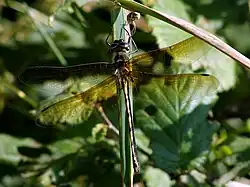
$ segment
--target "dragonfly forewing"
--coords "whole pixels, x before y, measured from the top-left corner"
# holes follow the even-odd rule
[[[113,64],[108,63],[104,62],[94,63],[84,64],[72,66],[63,67],[49,66],[36,66],[27,68],[20,76],[19,74],[19,78],[24,84],[29,85],[34,84],[31,89],[36,89],[39,93],[45,97],[49,97],[54,96],[59,94],[63,95],[63,94],[67,95],[69,93],[80,93],[101,82],[108,77],[113,73],[115,68]]]
[[[44,81],[51,80],[59,80],[64,81],[68,79],[73,77],[76,78],[76,77],[81,78],[85,76],[92,75],[90,76],[97,75],[112,75],[115,69],[114,64],[113,64],[106,62],[99,62],[97,63],[93,63],[83,64],[71,66],[62,67],[52,66],[39,66],[29,67],[23,72],[19,75],[19,78],[22,82],[30,84],[35,83],[43,83]]]

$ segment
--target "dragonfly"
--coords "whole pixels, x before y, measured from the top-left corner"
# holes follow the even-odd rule
[[[180,63],[187,64],[191,64],[207,53],[209,49],[208,44],[195,37],[191,37],[172,46],[143,53],[130,58],[128,57],[129,43],[121,39],[114,41],[110,47],[110,51],[113,53],[112,63],[108,62],[98,62],[65,67],[47,66],[38,66],[30,67],[19,77],[26,82],[38,82],[55,79],[64,81],[69,80],[73,81],[84,77],[88,77],[96,83],[80,93],[71,93],[71,96],[44,107],[38,112],[37,117],[39,123],[46,126],[59,124],[66,125],[74,123],[76,124],[87,120],[92,113],[94,106],[120,93],[121,88],[123,91],[126,103],[126,109],[128,116],[128,121],[131,133],[130,137],[134,168],[135,172],[139,172],[139,164],[137,156],[136,146],[133,125],[132,112],[129,99],[128,82],[131,82],[136,94],[141,87],[155,81],[159,82],[163,86],[174,86],[178,87],[179,82],[191,81],[191,85],[197,86],[201,89],[207,90],[198,97],[202,97],[214,93],[218,87],[219,83],[215,76],[206,74],[165,74],[165,71],[158,67],[159,62],[162,62],[165,69]]]

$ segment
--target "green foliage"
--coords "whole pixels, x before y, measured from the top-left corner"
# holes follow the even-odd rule
[[[156,29],[153,29],[153,35],[156,36],[159,47],[163,47],[170,46],[182,40],[190,37],[191,35],[173,26],[168,24],[164,24],[163,22],[152,17],[148,17],[150,26],[151,26]],[[159,11],[169,14],[169,15],[178,17],[188,21],[190,21],[190,18],[187,11],[188,10],[186,5],[182,2],[178,0],[169,0],[167,1],[161,0],[159,1],[151,7]]]
[[[180,76],[177,85],[164,86],[158,82],[153,82],[142,88],[135,105],[139,107],[136,111],[136,116],[137,124],[141,126],[141,127],[151,140],[152,156],[154,161],[157,166],[167,171],[168,172],[175,173],[180,170],[185,170],[189,168],[190,163],[199,167],[201,159],[197,156],[205,157],[205,153],[208,152],[214,130],[214,126],[208,123],[206,119],[207,114],[210,107],[206,104],[210,102],[214,98],[211,96],[206,98],[204,97],[197,97],[209,93],[209,90],[204,89],[204,87],[200,87],[200,83],[192,85],[194,82],[186,80]],[[182,89],[186,87],[195,89],[188,89],[184,93]],[[216,80],[215,82],[212,84],[216,84]]]
[[[0,132],[0,186],[35,186],[68,185],[76,187],[81,186],[117,186],[121,185],[119,147],[117,135],[107,123],[96,109],[90,107],[83,118],[73,119],[56,111],[47,116],[52,120],[60,117],[64,121],[68,121],[71,125],[60,129],[39,127],[36,115],[42,108],[65,98],[81,92],[96,84],[98,80],[93,81],[91,76],[83,80],[69,80],[63,84],[49,81],[42,85],[36,85],[20,82],[17,76],[29,66],[36,65],[61,65],[59,52],[69,65],[111,60],[105,40],[111,29],[110,16],[113,6],[101,2],[77,1],[83,11],[80,15],[77,7],[72,6],[72,0],[64,1],[27,1],[29,8],[23,4],[17,2],[16,6],[9,8],[5,5],[0,11],[2,15],[0,29]],[[140,175],[135,176],[135,182],[142,183],[146,186],[200,186],[225,185],[228,181],[242,178],[246,180],[249,176],[249,168],[250,134],[249,121],[250,101],[249,72],[235,63],[232,59],[212,48],[208,47],[204,55],[203,47],[192,51],[191,45],[187,57],[201,53],[200,58],[189,64],[176,65],[173,72],[184,73],[188,72],[199,73],[208,73],[214,75],[219,81],[220,87],[215,91],[217,80],[203,84],[194,84],[191,79],[180,78],[177,85],[168,85],[156,80],[142,86],[137,90],[134,100],[134,113],[136,129],[136,136],[142,170]],[[169,0],[151,1],[141,1],[158,10],[196,23],[216,33],[222,38],[247,56],[250,56],[248,17],[248,2],[238,0],[223,2],[218,0],[204,1]],[[144,50],[170,46],[189,37],[187,33],[154,18],[144,15],[141,20],[137,21],[137,31],[133,37],[138,48]],[[116,99],[111,98],[103,103],[103,108],[114,128],[118,128],[117,110]],[[33,11],[32,17],[40,26],[33,23],[27,14],[26,10]],[[48,40],[38,31],[41,26]],[[74,108],[74,113],[81,113],[80,108]],[[183,59],[174,59],[181,63]]]

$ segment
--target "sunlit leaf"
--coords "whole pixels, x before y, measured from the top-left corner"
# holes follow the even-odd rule
[[[169,172],[175,172],[179,169],[186,169],[192,165],[192,167],[198,167],[206,161],[205,156],[208,152],[215,126],[209,123],[206,119],[207,114],[210,108],[209,104],[213,101],[215,95],[212,95],[205,97],[208,93],[212,94],[207,88],[215,86],[216,83],[205,84],[200,87],[200,84],[193,85],[192,81],[188,82],[188,77],[185,82],[181,77],[177,83],[173,85],[163,85],[159,82],[155,81],[144,87],[141,87],[139,95],[136,99],[136,106],[138,109],[136,112],[136,122],[150,139],[153,159],[157,166]],[[204,97],[197,97],[201,95]]]
[[[183,185],[190,185],[196,187],[207,187],[211,186],[206,184],[206,183],[200,181],[203,180],[204,180],[204,175],[200,174],[199,176],[195,176],[192,171],[191,174],[187,174],[180,176],[180,180]]]
[[[54,154],[54,155],[61,156],[65,156],[65,155],[74,153],[78,151],[83,144],[85,142],[80,138],[74,138],[70,139],[66,139],[58,141],[53,143],[48,146],[50,149]]]
[[[249,42],[248,33],[250,32],[250,28],[249,24],[246,23],[242,24],[237,24],[231,23],[233,24],[230,24],[224,29],[225,35],[231,43],[235,46],[236,49],[244,53],[248,52],[250,50],[250,46]],[[240,32],[240,36],[239,38],[239,34]]]
[[[1,146],[0,159],[2,160],[16,165],[17,163],[21,161],[22,158],[24,158],[23,156],[19,154],[18,149],[18,147],[23,146],[33,147],[37,147],[39,144],[33,140],[29,138],[16,138],[12,136],[5,134],[1,134],[0,137],[0,148]]]
[[[238,136],[240,137],[235,137],[235,139],[233,139],[230,143],[230,145],[229,145],[233,152],[233,153],[242,152],[248,150],[250,150],[250,138],[246,137]]]
[[[182,40],[186,39],[190,37],[190,34],[175,27],[171,25],[164,23],[163,22],[152,17],[149,17],[149,25],[153,27],[154,28],[153,33],[153,34],[157,39],[157,44],[158,42],[160,48],[170,46]],[[160,0],[154,2],[153,8],[167,14],[181,18],[182,18],[188,21],[190,20],[188,13],[187,15],[188,8],[183,1],[177,0]]]
[[[144,176],[146,183],[148,187],[156,187],[154,186],[161,187],[169,187],[173,186],[174,182],[172,181],[171,180],[168,174],[161,170],[156,168],[150,167],[148,167],[145,172],[145,176]]]

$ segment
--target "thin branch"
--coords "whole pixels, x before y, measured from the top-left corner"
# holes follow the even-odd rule
[[[119,133],[118,129],[114,126],[105,113],[102,106],[99,104],[97,104],[96,107],[98,111],[101,115],[103,119],[104,119],[107,124],[109,129],[110,129],[117,135],[119,135]]]
[[[120,3],[121,6],[129,10],[139,12],[145,14],[150,15],[161,20],[170,24],[193,35],[194,35],[204,41],[218,49],[220,51],[224,53],[229,56],[235,60],[236,60],[248,68],[250,68],[250,60],[246,57],[230,46],[224,42],[214,35],[200,28],[189,22],[184,20],[161,12],[150,8],[146,6],[136,2],[128,0],[115,0]]]

